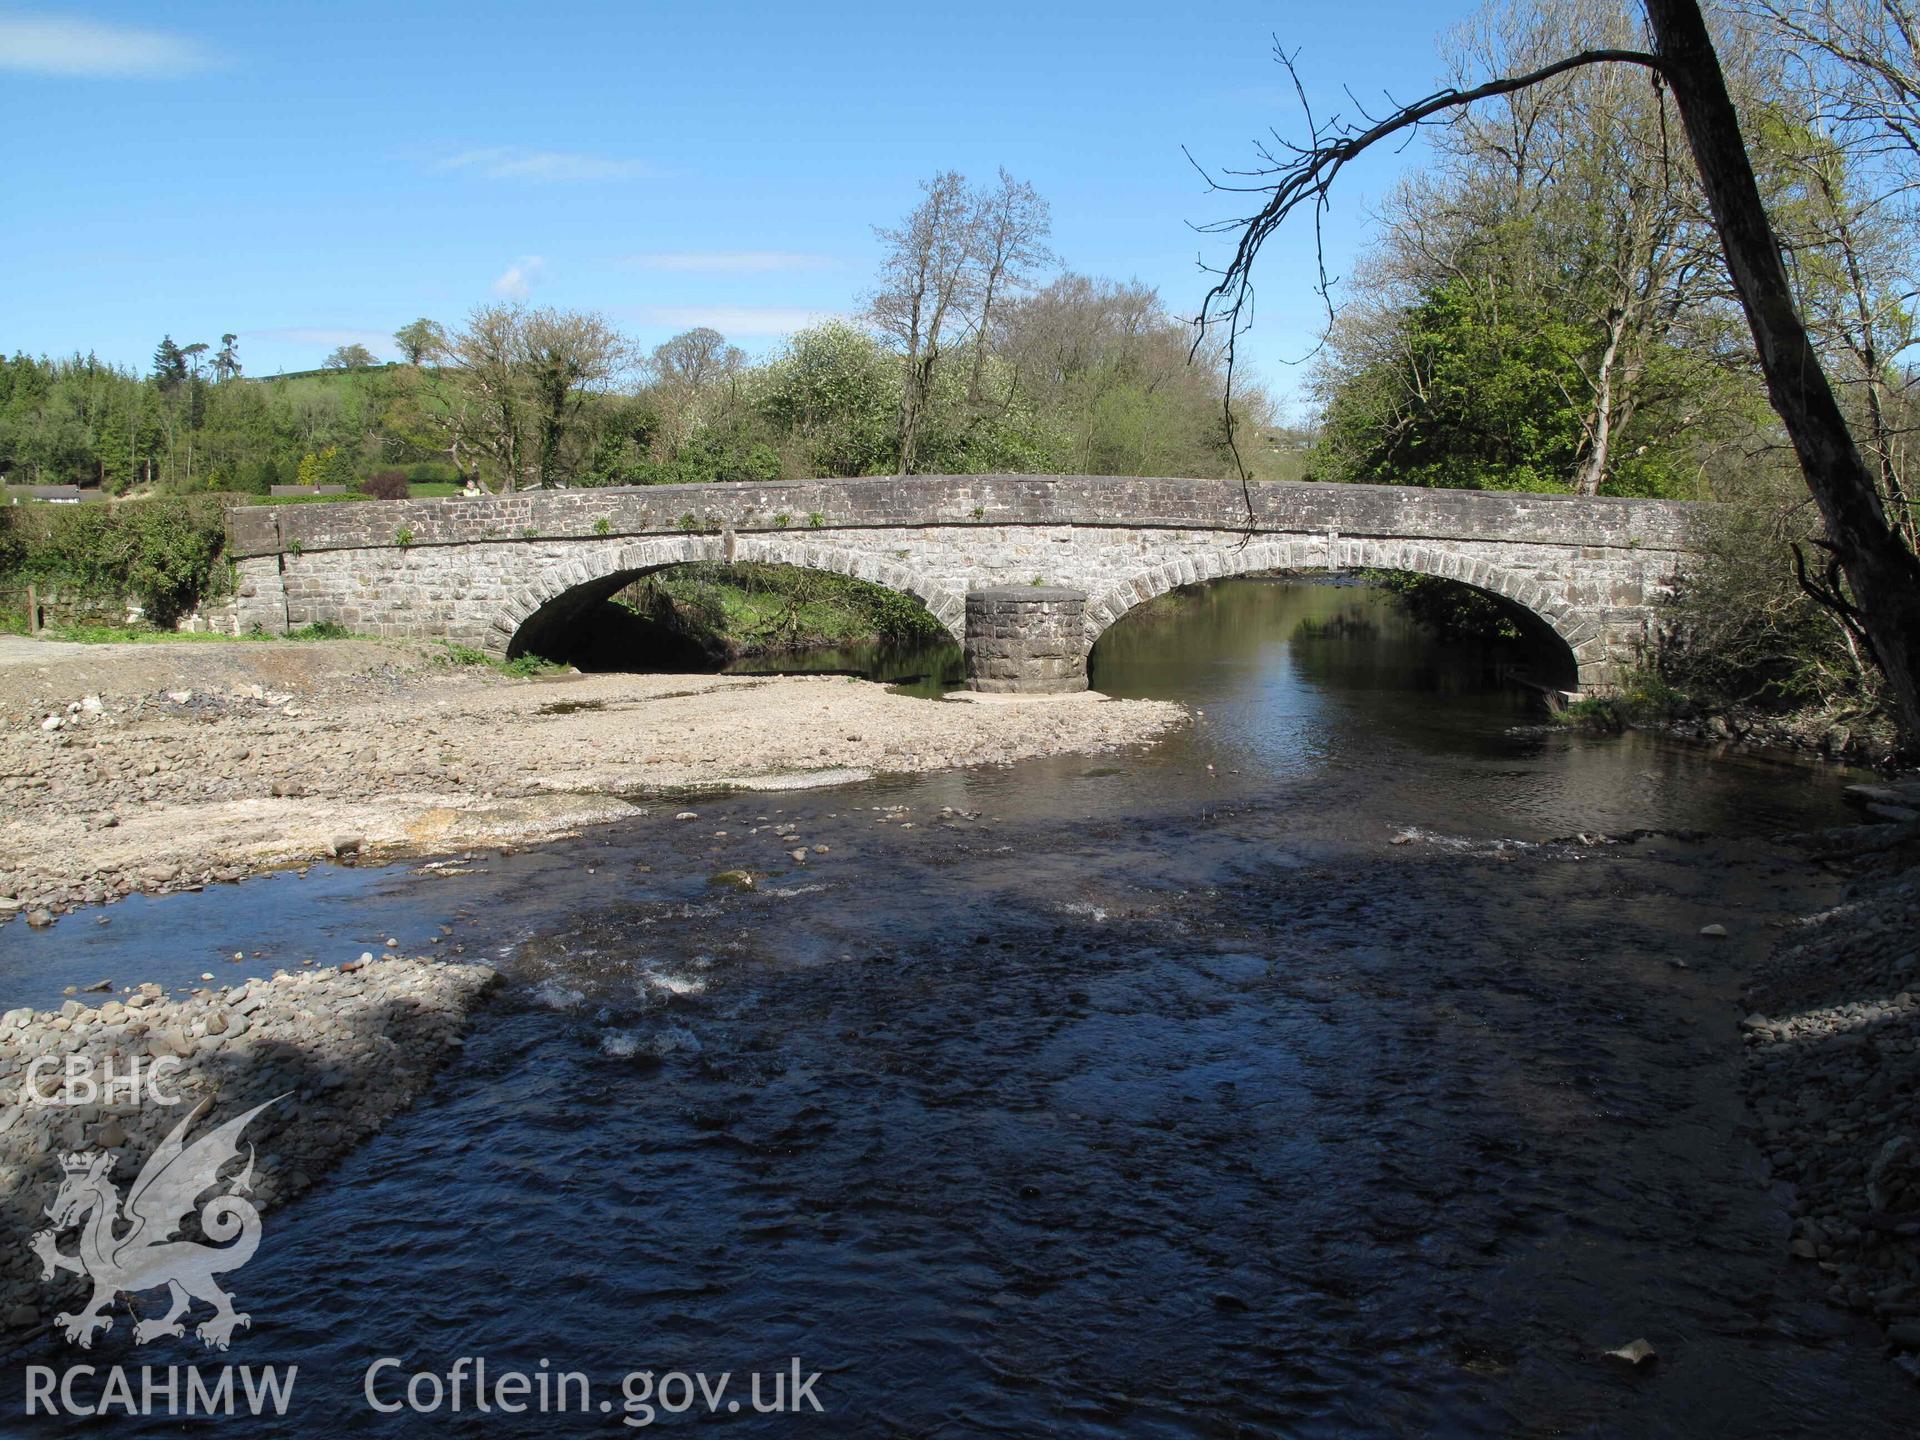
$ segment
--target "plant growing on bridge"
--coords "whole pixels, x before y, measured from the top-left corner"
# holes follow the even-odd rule
[[[822,528],[824,524],[824,517],[821,512],[815,511],[808,514],[807,521],[809,528]]]
[[[788,513],[777,513],[773,518],[776,528],[786,528],[790,523],[791,517]]]
[[[593,524],[593,532],[597,535],[604,536],[609,534],[612,528],[610,520],[604,516],[596,519]]]
[[[408,547],[413,543],[414,533],[410,527],[400,527],[394,533],[394,543],[398,546],[404,548]]]

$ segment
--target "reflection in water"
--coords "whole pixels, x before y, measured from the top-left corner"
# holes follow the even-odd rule
[[[193,973],[236,926],[299,916],[274,943],[334,958],[384,930],[410,941],[445,920],[514,985],[435,1096],[360,1150],[329,1183],[276,1217],[243,1280],[254,1324],[230,1359],[300,1365],[302,1416],[248,1434],[420,1434],[421,1420],[367,1414],[358,1383],[375,1355],[441,1371],[462,1354],[532,1371],[543,1356],[604,1383],[631,1369],[770,1370],[795,1355],[822,1372],[823,1433],[1080,1435],[1893,1434],[1910,1423],[1911,1399],[1867,1330],[1823,1304],[1819,1275],[1784,1262],[1785,1212],[1757,1183],[1737,1096],[1740,973],[1772,940],[1770,922],[1828,893],[1760,836],[1839,817],[1835,773],[1733,760],[1637,736],[1596,740],[1546,727],[1475,658],[1436,649],[1363,591],[1233,582],[1129,616],[1093,656],[1101,689],[1188,700],[1194,726],[1145,752],[881,781],[828,792],[702,800],[697,827],[656,816],[439,879],[395,869],[327,879],[331,892],[275,880],[121,909],[92,967]],[[0,931],[0,980],[19,994],[73,928]],[[1653,1372],[1624,1373],[1599,1352],[1644,1335],[1664,1357]],[[580,1435],[578,1416],[522,1416],[512,1434]],[[738,864],[761,876],[754,893],[712,891],[705,875]],[[187,1361],[128,1348],[120,1326],[93,1363]],[[794,1422],[734,1415],[744,1434],[789,1434]],[[1710,918],[1733,932],[1715,948],[1696,935]]]

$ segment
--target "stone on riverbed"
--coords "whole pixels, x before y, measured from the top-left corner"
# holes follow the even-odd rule
[[[1637,1368],[1657,1362],[1658,1357],[1654,1347],[1644,1339],[1636,1339],[1623,1346],[1606,1352],[1608,1358],[1618,1360]]]

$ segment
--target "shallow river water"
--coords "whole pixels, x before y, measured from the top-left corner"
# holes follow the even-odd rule
[[[1911,1435],[1916,1399],[1865,1325],[1825,1304],[1817,1270],[1784,1260],[1788,1221],[1740,1130],[1738,986],[1784,917],[1827,903],[1835,889],[1768,836],[1840,820],[1840,774],[1636,737],[1583,737],[1544,726],[1477,656],[1433,645],[1364,589],[1234,582],[1151,606],[1112,631],[1094,657],[1099,689],[1196,705],[1194,726],[1152,750],[790,793],[701,798],[574,841],[457,866],[312,871],[72,917],[45,933],[0,929],[0,1005],[57,1003],[59,986],[342,960],[389,937],[497,963],[510,984],[436,1088],[300,1202],[268,1216],[261,1252],[232,1282],[253,1320],[224,1361],[301,1367],[288,1417],[229,1424],[249,1435],[621,1434],[621,1375],[638,1370],[749,1374],[803,1366],[825,1416],[719,1415],[729,1433],[846,1435]],[[391,1404],[408,1374],[483,1355],[491,1369],[584,1371],[595,1383],[588,1415],[379,1415],[362,1398],[363,1373],[382,1355],[402,1361],[375,1389]],[[193,1350],[133,1349],[118,1326],[93,1364],[217,1363]],[[8,1364],[0,1414],[19,1417],[23,1363],[70,1364],[53,1342]],[[1662,1358],[1633,1372],[1600,1353],[1640,1337]],[[737,865],[762,876],[754,893],[714,890],[707,875]],[[176,1433],[184,1422],[113,1419],[95,1433]]]

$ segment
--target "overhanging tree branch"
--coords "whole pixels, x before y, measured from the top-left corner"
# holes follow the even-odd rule
[[[1659,74],[1664,66],[1658,55],[1631,49],[1601,48],[1581,51],[1530,72],[1495,79],[1470,89],[1447,88],[1405,106],[1361,129],[1335,118],[1322,127],[1313,118],[1292,56],[1277,50],[1276,57],[1288,73],[1308,120],[1311,139],[1304,147],[1280,141],[1293,158],[1244,175],[1260,183],[1226,185],[1201,169],[1211,188],[1230,193],[1266,193],[1270,198],[1254,215],[1201,227],[1209,233],[1240,231],[1235,253],[1204,300],[1199,323],[1203,329],[1225,322],[1231,354],[1251,292],[1251,267],[1264,242],[1303,205],[1311,205],[1314,216],[1321,296],[1331,304],[1319,226],[1333,182],[1347,164],[1374,146],[1445,114],[1493,97],[1515,93],[1583,67],[1611,63],[1635,64]],[[1271,160],[1271,152],[1262,148],[1262,158]]]
[[[1534,86],[1581,67],[1614,63],[1638,64],[1667,86],[1680,115],[1736,295],[1747,318],[1771,402],[1791,440],[1804,478],[1822,514],[1836,565],[1828,574],[1844,580],[1852,599],[1841,597],[1869,639],[1872,655],[1886,679],[1897,722],[1908,745],[1920,748],[1920,559],[1894,524],[1844,417],[1794,299],[1777,238],[1762,202],[1737,115],[1698,0],[1642,0],[1655,50],[1586,49],[1525,73],[1496,79],[1471,89],[1446,89],[1361,127],[1336,120],[1321,128],[1308,113],[1310,140],[1304,147],[1280,142],[1292,157],[1281,163],[1262,150],[1269,165],[1247,177],[1258,183],[1215,187],[1269,196],[1254,215],[1206,228],[1240,232],[1234,255],[1206,296],[1199,318],[1200,330],[1225,322],[1228,347],[1235,345],[1250,292],[1251,266],[1268,237],[1304,206],[1312,211],[1317,232],[1330,187],[1348,163],[1374,146],[1444,113]],[[1306,98],[1291,57],[1279,54],[1304,105]],[[1323,298],[1327,289],[1322,249],[1320,279]]]

